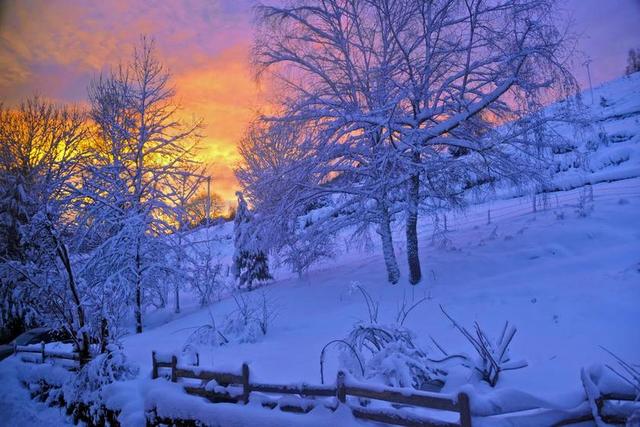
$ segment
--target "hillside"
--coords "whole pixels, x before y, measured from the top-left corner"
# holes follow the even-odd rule
[[[518,328],[510,350],[514,358],[528,361],[528,367],[503,373],[497,386],[498,390],[518,389],[548,402],[572,402],[581,389],[580,368],[612,360],[600,345],[627,360],[637,362],[640,351],[640,221],[640,72],[594,89],[594,104],[590,104],[590,92],[583,94],[592,128],[571,136],[574,145],[557,156],[553,186],[545,195],[508,198],[472,205],[465,213],[447,214],[447,229],[435,233],[432,221],[425,219],[421,225],[421,254],[425,276],[419,286],[408,285],[406,266],[401,264],[402,281],[393,287],[385,281],[384,264],[375,243],[368,251],[346,244],[350,236],[344,236],[343,252],[334,259],[315,266],[302,279],[276,267],[274,283],[244,295],[257,301],[264,297],[275,314],[266,335],[250,336],[219,346],[196,345],[202,367],[235,368],[248,361],[254,379],[278,383],[319,382],[319,354],[328,341],[345,338],[357,322],[369,320],[367,306],[357,286],[364,288],[379,305],[379,323],[392,323],[402,301],[425,299],[409,316],[405,326],[416,334],[416,342],[432,356],[441,356],[432,339],[449,352],[472,353],[471,347],[440,311],[440,305],[461,324],[470,328],[476,321],[492,335],[497,335],[507,320]],[[221,293],[223,299],[201,309],[195,296],[185,295],[183,314],[175,315],[168,309],[148,314],[145,333],[127,335],[123,340],[125,353],[142,368],[139,378],[113,393],[122,400],[133,425],[140,421],[144,406],[144,394],[155,385],[147,378],[151,368],[151,351],[180,354],[194,331],[204,325],[221,324],[237,311],[237,301]],[[219,237],[215,251],[219,259],[228,263],[232,252],[232,223],[210,230],[201,230],[189,237],[197,241],[208,239],[208,234]],[[492,395],[496,391],[461,374],[446,383],[445,391],[455,391],[465,384],[470,393]],[[222,405],[209,416],[246,426],[236,409]],[[322,425],[338,420],[341,425],[361,425],[343,414],[324,415],[303,423]],[[327,353],[326,375],[332,380],[340,366],[336,347]],[[263,414],[266,424],[297,423],[301,418]],[[10,409],[16,397],[0,389],[0,413]],[[0,363],[0,379],[14,368],[15,359]],[[398,259],[403,260],[404,249],[398,244]],[[568,135],[568,127],[557,130]]]
[[[611,360],[599,346],[603,346],[632,361],[640,349],[640,332],[635,325],[639,319],[640,283],[640,225],[637,220],[640,207],[640,136],[640,72],[594,89],[594,105],[589,105],[590,95],[585,92],[586,112],[592,119],[593,128],[576,139],[573,150],[558,157],[554,184],[560,189],[576,189],[549,193],[533,212],[531,197],[508,199],[472,206],[466,213],[448,216],[449,231],[434,236],[431,223],[423,223],[421,255],[425,266],[425,281],[415,288],[405,282],[393,287],[384,281],[384,267],[376,247],[369,254],[353,248],[313,269],[301,280],[281,271],[277,280],[264,290],[279,314],[268,334],[256,342],[199,349],[206,366],[236,366],[247,360],[259,379],[274,382],[319,382],[318,362],[321,349],[330,340],[345,337],[356,322],[368,320],[367,307],[354,285],[362,285],[380,305],[380,321],[391,322],[402,299],[428,298],[411,315],[406,325],[417,334],[420,343],[437,355],[429,336],[451,351],[472,351],[439,310],[440,304],[461,323],[470,327],[475,320],[496,335],[506,319],[519,327],[512,348],[514,357],[527,359],[528,368],[506,373],[498,386],[523,390],[548,400],[580,390],[580,367]],[[179,353],[192,329],[209,323],[212,315],[219,323],[236,309],[233,299],[227,299],[124,341],[128,354],[147,369],[150,365],[150,349]],[[330,373],[338,368],[336,350],[328,358]],[[585,190],[584,184],[593,184],[592,190]],[[396,247],[402,259],[403,247]]]

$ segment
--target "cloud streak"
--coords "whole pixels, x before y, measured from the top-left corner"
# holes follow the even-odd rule
[[[235,146],[259,102],[259,91],[249,69],[248,55],[252,34],[250,13],[251,3],[208,0],[144,0],[140,1],[112,0],[101,2],[81,2],[69,0],[10,0],[2,3],[0,30],[0,92],[5,103],[14,104],[35,92],[59,102],[86,102],[86,88],[92,77],[129,58],[141,34],[155,38],[159,55],[172,74],[184,119],[203,118],[205,123],[202,159],[210,164],[216,190],[230,200],[237,185],[231,168],[238,158]]]
[[[202,159],[210,163],[215,189],[228,199],[232,199],[237,184],[232,171],[233,164],[238,161],[236,146],[247,123],[262,104],[260,89],[251,77],[249,54],[252,36],[251,13],[252,0],[107,0],[96,2],[69,0],[4,0],[0,5],[0,90],[2,100],[13,105],[35,92],[59,102],[86,102],[86,88],[92,77],[123,60],[127,60],[142,33],[154,38],[161,58],[172,73],[185,120],[202,117],[205,123]],[[582,33],[577,47],[593,60],[591,73],[595,84],[622,75],[628,48],[640,46],[640,32],[636,27],[640,19],[640,3],[636,0],[568,0],[561,3],[569,16],[573,17],[576,32]],[[575,73],[583,87],[587,87],[586,73],[581,60],[576,60]]]

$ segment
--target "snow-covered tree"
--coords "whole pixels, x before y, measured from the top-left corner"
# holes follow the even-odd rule
[[[142,317],[145,306],[152,304],[159,306],[166,304],[169,290],[167,276],[176,273],[168,261],[172,248],[167,236],[180,223],[171,185],[184,174],[183,165],[191,159],[193,147],[198,138],[199,123],[185,124],[178,119],[178,107],[174,100],[174,90],[170,85],[170,75],[156,57],[152,41],[143,38],[130,63],[119,67],[93,81],[89,89],[91,104],[91,115],[97,126],[94,159],[83,182],[83,221],[87,230],[85,242],[94,250],[104,250],[103,257],[95,258],[94,269],[103,271],[95,277],[108,278],[118,274],[119,286],[127,288],[133,307],[137,333],[142,332]]]
[[[266,254],[261,246],[259,237],[252,226],[252,215],[241,192],[237,192],[238,204],[234,221],[234,241],[233,272],[239,288],[246,288],[251,290],[254,284],[267,281],[272,278],[269,272],[268,259]]]
[[[33,97],[16,109],[0,108],[0,181],[2,185],[0,232],[1,236],[0,273],[2,305],[1,326],[14,322],[20,327],[32,322],[66,329],[83,358],[89,355],[89,335],[83,300],[84,295],[68,249],[68,241],[73,229],[73,215],[70,211],[74,194],[71,187],[86,160],[85,145],[86,129],[85,116],[77,109],[57,106]]]
[[[268,121],[294,123],[316,140],[313,153],[316,197],[332,192],[348,199],[344,202],[360,208],[352,218],[361,224],[375,223],[381,235],[390,282],[398,281],[393,245],[387,231],[390,220],[404,210],[407,252],[411,284],[422,279],[417,236],[418,214],[432,198],[458,205],[467,189],[487,189],[485,184],[505,179],[518,183],[543,179],[540,165],[551,133],[544,127],[553,119],[540,114],[545,101],[572,93],[576,83],[564,66],[566,38],[557,25],[553,0],[487,2],[480,0],[395,1],[309,0],[277,6],[258,6],[259,31],[255,48],[256,61],[261,72],[270,72],[281,87],[279,113],[263,118]]]
[[[2,305],[0,325],[3,332],[10,336],[16,335],[34,320],[30,302],[31,298],[29,285],[19,273],[10,268],[7,263],[13,262],[22,263],[26,262],[26,252],[24,246],[21,242],[21,227],[28,224],[37,207],[25,190],[24,178],[20,175],[14,176],[3,169],[0,179],[0,252],[2,259],[0,283],[0,299]]]
[[[253,207],[260,215],[252,219],[252,227],[260,237],[264,250],[276,255],[295,272],[302,274],[313,263],[331,254],[331,232],[316,233],[311,225],[315,222],[310,210],[321,205],[317,200],[311,204],[305,201],[308,189],[313,188],[312,184],[316,178],[312,164],[306,163],[313,158],[309,154],[314,152],[311,142],[297,140],[296,136],[305,134],[289,124],[263,123],[256,121],[248,129],[240,143],[239,150],[243,161],[236,169],[236,175]]]
[[[229,271],[229,267],[222,264],[220,260],[221,254],[215,249],[220,246],[219,240],[209,236],[207,231],[204,240],[199,241],[191,246],[191,253],[186,270],[186,276],[190,283],[191,290],[198,296],[200,305],[203,307],[215,302],[224,293],[226,283],[225,279],[228,275]]]
[[[203,182],[206,178],[203,174],[204,170],[200,164],[188,161],[183,164],[180,171],[170,178],[168,184],[170,191],[170,198],[174,206],[176,221],[176,231],[172,239],[169,240],[173,247],[173,251],[175,255],[175,265],[178,272],[183,271],[184,267],[185,261],[188,256],[186,249],[190,245],[187,236],[192,230],[192,225],[198,222],[198,218],[196,213],[192,207]],[[173,275],[174,305],[174,313],[180,313],[180,290],[182,286],[186,284],[187,279],[184,274]]]
[[[626,74],[629,75],[634,73],[640,71],[640,49],[630,49],[628,53],[627,62],[627,66],[625,70]]]

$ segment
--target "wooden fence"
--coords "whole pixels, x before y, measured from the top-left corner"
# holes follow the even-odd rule
[[[478,409],[472,413],[468,396],[464,393],[449,395],[425,392],[418,390],[371,386],[347,380],[344,373],[338,372],[335,385],[283,385],[251,382],[249,366],[244,363],[238,372],[219,372],[204,370],[196,366],[180,366],[176,356],[160,357],[153,351],[152,356],[152,378],[165,376],[173,382],[180,381],[188,394],[203,397],[212,402],[247,403],[250,399],[266,408],[304,414],[321,405],[334,411],[341,405],[349,407],[356,418],[396,425],[422,427],[470,427],[473,420],[482,421],[484,425],[492,425],[492,421],[507,421],[512,425],[541,425],[564,426],[595,420],[617,424],[625,424],[629,415],[640,408],[640,403],[634,394],[615,392],[611,389],[601,390],[585,370],[582,376],[586,394],[585,401],[574,408],[562,409],[556,407],[542,408],[535,405],[528,407],[519,404],[517,409],[497,406]],[[98,414],[93,414],[81,403],[57,403],[66,407],[68,413],[90,425],[94,425],[96,416],[103,421],[96,425],[103,425],[108,421],[113,427],[118,425],[118,412],[105,408]],[[15,353],[33,353],[38,359],[25,361],[40,363],[49,358],[79,361],[78,354],[45,351],[44,344],[37,346],[15,346]],[[187,426],[200,426],[196,420],[166,419],[157,416],[156,408],[151,408],[147,413],[147,426],[156,426],[160,424]],[[410,407],[447,411],[449,421],[397,409]],[[390,406],[383,408],[370,405],[372,400],[387,402]]]
[[[468,396],[464,393],[449,395],[431,393],[415,390],[372,387],[360,384],[353,384],[347,381],[344,373],[339,372],[334,386],[318,385],[286,385],[255,383],[251,382],[249,366],[244,363],[239,373],[217,372],[178,365],[177,357],[173,355],[163,359],[153,352],[152,357],[152,375],[154,379],[159,377],[161,369],[168,370],[167,377],[173,382],[183,380],[186,393],[202,397],[214,402],[248,403],[252,393],[261,393],[257,397],[264,407],[271,409],[278,407],[281,411],[300,413],[307,413],[316,406],[321,404],[334,411],[341,404],[347,404],[356,418],[397,425],[423,427],[471,427],[471,418]],[[459,421],[452,422],[417,414],[396,411],[396,409],[405,406],[452,412],[459,414]],[[389,409],[371,408],[365,406],[371,399],[391,403]],[[298,395],[299,399],[277,399],[268,395]],[[349,396],[357,398],[363,405],[355,405],[348,401]],[[212,389],[204,386],[211,381],[215,381],[218,385]],[[170,420],[155,420],[159,423],[165,423]],[[193,380],[200,380],[200,384],[193,384]]]
[[[163,360],[153,351],[152,356],[152,378],[158,378],[163,370],[165,376],[173,382],[181,381],[187,394],[203,397],[213,402],[246,403],[251,399],[257,400],[266,408],[298,413],[307,413],[320,404],[334,411],[340,404],[348,405],[356,418],[396,425],[422,427],[471,427],[472,419],[481,420],[490,425],[492,420],[511,420],[515,426],[521,421],[530,423],[538,419],[542,424],[560,427],[600,419],[606,422],[624,424],[627,418],[624,414],[640,408],[640,404],[635,395],[620,393],[602,392],[594,394],[587,392],[585,401],[575,408],[562,409],[556,408],[543,408],[535,405],[514,410],[496,407],[492,410],[472,414],[468,394],[449,395],[424,392],[419,390],[376,387],[347,381],[344,373],[339,372],[334,385],[287,385],[256,383],[250,381],[250,368],[245,363],[237,373],[203,370],[196,366],[192,367],[179,365],[176,355],[166,356]],[[457,421],[445,421],[441,419],[397,410],[402,407],[426,408],[439,411],[448,411],[452,418],[458,416]],[[386,409],[368,406],[371,400],[386,402],[390,404]],[[171,424],[177,420],[156,419],[148,424],[158,423]],[[268,395],[297,396],[297,398],[278,399]],[[598,390],[594,383],[585,386],[585,390]],[[215,387],[205,387],[211,381],[216,381]],[[591,381],[587,375],[582,381]],[[620,412],[621,405],[627,408]],[[346,399],[350,396],[356,399]]]
[[[14,345],[14,355],[18,355],[18,353],[23,353],[35,355],[37,358],[24,357],[20,359],[24,362],[31,363],[44,363],[47,358],[54,359],[60,359],[78,362],[80,362],[80,358],[77,353],[48,351],[46,351],[44,342],[37,346],[33,345],[24,346]],[[67,368],[72,369],[76,369],[77,365],[62,365]]]

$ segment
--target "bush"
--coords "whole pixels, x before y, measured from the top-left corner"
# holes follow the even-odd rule
[[[74,413],[81,409],[87,408],[91,417],[96,424],[105,416],[102,412],[104,399],[103,392],[105,387],[118,381],[125,381],[133,379],[138,375],[139,367],[129,362],[122,349],[115,345],[108,345],[106,353],[100,354],[84,366],[74,378],[63,386],[63,396],[68,408],[72,408]]]
[[[250,343],[258,341],[262,336],[266,335],[277,315],[277,310],[265,292],[261,292],[258,296],[251,296],[241,295],[233,297],[237,308],[229,315],[219,328],[210,312],[211,323],[198,327],[189,337],[186,343],[196,346],[202,345],[212,347],[221,346],[231,342],[242,343]]]
[[[465,360],[464,365],[472,369],[479,374],[480,378],[485,381],[492,387],[496,385],[501,372],[509,370],[520,369],[527,366],[527,362],[523,361],[512,361],[509,356],[508,350],[517,330],[516,328],[507,321],[504,326],[499,338],[493,342],[477,322],[474,323],[474,333],[461,326],[440,306],[443,313],[453,324],[456,329],[471,343],[478,356],[475,360],[462,355],[457,355]],[[439,346],[438,346],[447,357],[449,355]]]
[[[446,372],[440,369],[433,367],[424,350],[420,349],[414,342],[415,337],[413,333],[399,325],[357,324],[341,345],[340,361],[344,368],[356,377],[382,383],[388,386],[397,387],[412,387],[418,389],[441,387],[444,383]]]
[[[404,298],[398,308],[394,324],[382,324],[378,322],[379,312],[379,305],[362,286],[355,284],[355,288],[362,294],[370,321],[357,323],[345,339],[330,341],[323,349],[320,356],[321,372],[321,379],[324,383],[324,358],[327,348],[332,344],[338,345],[340,349],[339,359],[343,368],[357,378],[378,382],[393,387],[412,387],[419,389],[442,387],[446,372],[438,367],[427,357],[427,353],[416,344],[414,334],[403,326],[409,314],[426,299],[421,299],[410,305]]]

